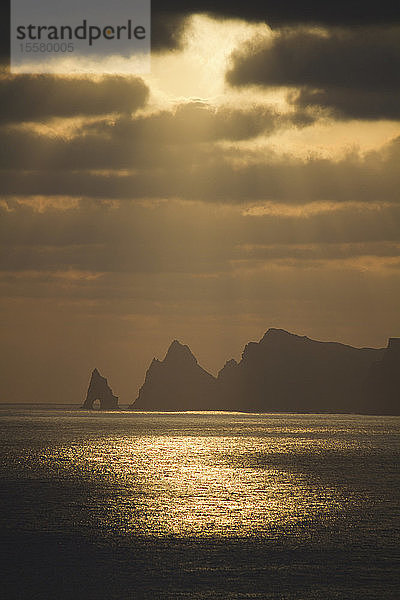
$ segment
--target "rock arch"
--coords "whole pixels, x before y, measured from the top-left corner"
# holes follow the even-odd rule
[[[113,394],[112,390],[108,384],[106,378],[101,376],[96,367],[92,373],[85,401],[82,407],[84,409],[92,410],[94,402],[99,399],[100,403],[100,410],[110,410],[118,408],[118,397]]]

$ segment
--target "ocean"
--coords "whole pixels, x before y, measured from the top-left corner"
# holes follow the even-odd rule
[[[400,448],[400,417],[345,415],[303,415],[293,414],[89,412],[63,407],[3,406],[0,411],[1,430],[0,451],[1,500],[0,515],[2,541],[0,595],[5,600],[223,599],[302,600],[398,600],[400,596],[400,474],[398,469]]]

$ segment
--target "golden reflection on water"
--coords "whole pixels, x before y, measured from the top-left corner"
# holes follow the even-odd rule
[[[245,536],[264,535],[281,525],[287,527],[303,522],[328,520],[341,511],[348,499],[335,487],[326,485],[298,470],[287,468],[275,460],[274,464],[268,464],[268,457],[311,452],[314,456],[326,450],[326,440],[313,440],[290,438],[179,436],[124,436],[104,439],[68,447],[62,447],[43,457],[47,463],[51,460],[55,468],[80,473],[84,480],[94,481],[104,486],[102,526],[122,534],[137,533],[156,536]],[[257,456],[263,457],[261,463],[257,464]]]

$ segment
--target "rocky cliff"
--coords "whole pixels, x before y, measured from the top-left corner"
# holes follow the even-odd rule
[[[400,338],[389,338],[388,344],[381,359],[373,363],[370,368],[366,380],[364,395],[367,400],[367,412],[376,413],[379,408],[379,414],[399,414],[400,386]]]
[[[92,372],[90,381],[85,401],[82,408],[90,410],[94,408],[94,402],[99,399],[100,403],[100,410],[112,410],[118,408],[118,397],[113,394],[112,390],[108,384],[106,378],[101,376],[96,367]]]
[[[177,411],[194,410],[213,410],[217,401],[216,379],[201,367],[188,347],[175,340],[170,346],[164,359],[160,361],[154,358],[147,371],[144,384],[140,389],[138,397],[132,406],[137,410]]]
[[[136,401],[131,408],[142,410],[233,410],[253,412],[308,412],[371,413],[380,414],[383,395],[386,399],[385,412],[399,413],[398,402],[387,398],[394,398],[399,386],[400,358],[400,341],[391,340],[387,349],[357,348],[334,342],[320,342],[279,329],[269,329],[259,342],[250,342],[245,347],[240,361],[229,360],[215,378],[201,367],[188,347],[174,340],[163,361],[153,359]]]
[[[373,362],[380,359],[384,353],[382,349],[357,348],[334,342],[320,342],[279,329],[269,329],[259,342],[251,342],[246,345],[240,362],[219,377],[220,393],[224,398],[232,398],[235,406],[248,411],[312,412],[363,412],[362,383]]]

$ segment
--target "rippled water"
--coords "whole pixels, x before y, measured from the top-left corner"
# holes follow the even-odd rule
[[[1,522],[7,566],[5,580],[6,598],[237,598],[306,599],[325,598],[398,600],[400,475],[398,470],[400,418],[345,415],[264,415],[229,413],[102,413],[67,410],[41,410],[6,408],[1,411]]]

